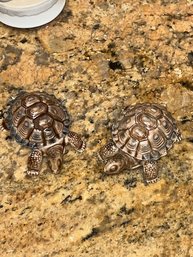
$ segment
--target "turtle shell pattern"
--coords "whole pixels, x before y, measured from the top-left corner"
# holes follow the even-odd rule
[[[50,95],[44,92],[36,92],[32,93],[22,92],[11,102],[8,111],[7,123],[9,128],[11,132],[11,136],[15,138],[18,143],[31,147],[41,147],[49,145],[55,143],[59,139],[63,137],[64,133],[68,128],[70,124],[70,118],[68,113],[66,109],[58,99],[56,99],[54,95]]]
[[[177,127],[174,119],[164,106],[156,104],[143,103],[145,104],[138,104],[125,108],[121,117],[113,126],[112,129],[113,140],[117,147],[129,155],[139,160],[156,160],[163,156],[165,156],[170,148],[172,147],[175,142],[180,140],[180,133]]]

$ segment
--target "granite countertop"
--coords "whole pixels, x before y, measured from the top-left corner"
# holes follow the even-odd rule
[[[49,171],[45,162],[40,176],[35,178],[25,177],[26,164],[29,151],[10,139],[7,132],[1,132],[0,165],[0,257],[18,257],[53,257],[57,256],[74,257],[142,257],[193,257],[193,251],[193,185],[193,47],[192,40],[193,8],[192,0],[154,1],[94,0],[90,1],[76,0],[69,0],[61,14],[51,23],[36,29],[16,29],[0,24],[0,109],[4,108],[8,99],[22,90],[41,90],[51,93],[64,100],[73,120],[72,129],[85,137],[87,141],[87,148],[83,154],[78,154],[71,150],[65,155],[62,171],[59,175],[54,175]],[[127,172],[114,176],[102,176],[103,165],[97,162],[96,151],[110,139],[110,123],[118,117],[122,107],[139,102],[155,102],[164,104],[176,119],[183,136],[181,143],[175,145],[168,155],[159,161],[160,179],[157,183],[147,186],[143,185],[141,170]]]

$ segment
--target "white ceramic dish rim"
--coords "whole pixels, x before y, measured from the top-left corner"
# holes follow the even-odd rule
[[[0,22],[1,22],[9,26],[19,28],[31,28],[40,26],[45,24],[51,21],[58,16],[63,9],[65,5],[66,0],[58,0],[57,2],[48,9],[42,12],[35,15],[25,16],[15,16],[7,14],[0,12]]]
[[[7,14],[11,16],[27,16],[36,15],[42,12],[44,12],[53,6],[59,0],[39,0],[33,1],[35,0],[30,0],[23,2],[22,2],[18,0],[12,0],[8,2],[0,2],[0,12],[3,13]]]

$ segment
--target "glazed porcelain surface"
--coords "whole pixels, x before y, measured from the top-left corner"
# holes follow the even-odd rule
[[[4,2],[3,4],[0,4],[0,11],[9,15],[24,16],[29,16],[38,14],[47,10],[53,6],[59,0],[32,0],[24,1],[26,0],[12,0],[8,2]]]
[[[65,3],[65,0],[33,0],[35,1],[30,0],[26,1],[22,0],[12,0],[8,2],[0,2],[0,21],[5,24],[13,27],[22,28],[31,28],[40,26],[45,24],[51,21],[58,16],[64,7]]]

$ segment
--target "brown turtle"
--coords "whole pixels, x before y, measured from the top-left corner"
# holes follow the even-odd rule
[[[55,173],[59,173],[62,163],[62,157],[65,152],[67,143],[75,148],[79,152],[83,151],[85,147],[85,143],[78,134],[69,130],[70,122],[71,124],[70,117],[65,107],[54,95],[50,95],[44,92],[22,92],[14,99],[13,99],[8,103],[7,108],[3,115],[3,119],[1,127],[10,131],[10,136],[16,140],[20,144],[31,148],[32,150],[28,159],[27,168],[27,175],[38,175],[42,164],[43,155],[46,155],[48,159],[48,163],[52,171]]]
[[[143,168],[144,183],[152,183],[157,181],[158,177],[157,160],[168,153],[168,150],[172,147],[174,143],[181,140],[181,134],[177,127],[174,119],[164,106],[158,104],[142,103],[143,104],[138,104],[125,108],[121,117],[112,127],[112,140],[106,145],[101,148],[99,152],[99,158],[106,163],[103,171],[107,174],[115,174],[127,168],[130,169],[134,169],[142,166]]]

